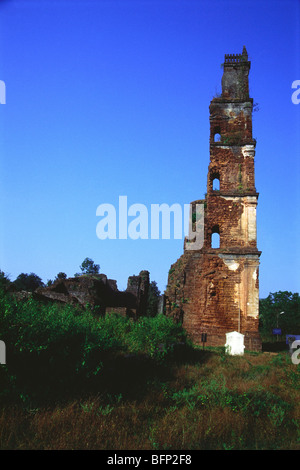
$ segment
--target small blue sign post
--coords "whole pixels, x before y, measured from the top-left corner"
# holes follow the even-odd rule
[[[279,328],[274,328],[272,331],[274,335],[281,335],[282,334],[282,330]]]
[[[272,330],[273,334],[273,335],[277,335],[277,343],[278,341],[278,335],[281,335],[282,334],[282,330],[279,328],[275,328]]]

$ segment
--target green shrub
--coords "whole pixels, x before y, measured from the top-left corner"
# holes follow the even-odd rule
[[[133,323],[130,331],[125,338],[125,341],[130,351],[134,353],[142,352],[157,360],[161,360],[166,357],[169,353],[173,351],[174,346],[179,340],[183,340],[185,336],[181,327],[173,322],[173,320],[163,315],[158,315],[153,318],[142,317],[138,322]]]
[[[181,328],[162,315],[154,318],[143,318],[134,323],[131,319],[112,313],[103,317],[95,317],[91,311],[70,305],[46,304],[31,299],[19,302],[8,296],[1,296],[0,301],[0,325],[1,339],[6,343],[7,357],[7,367],[1,370],[1,379],[0,398],[21,398],[22,401],[56,399],[62,396],[70,396],[74,391],[87,390],[89,385],[96,378],[100,380],[105,369],[112,367],[118,355],[127,353],[144,354],[155,360],[163,360],[182,336]]]

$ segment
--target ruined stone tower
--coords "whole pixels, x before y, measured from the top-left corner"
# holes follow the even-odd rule
[[[245,335],[245,348],[251,350],[261,350],[261,343],[258,331],[259,288],[258,277],[260,253],[257,248],[256,223],[256,209],[258,197],[255,186],[254,171],[254,159],[256,143],[252,136],[252,121],[253,99],[249,97],[249,87],[248,78],[250,66],[245,46],[241,55],[225,55],[222,82],[222,94],[210,102],[210,160],[207,179],[207,193],[205,199],[191,202],[193,224],[188,237],[184,244],[184,253],[170,269],[166,293],[166,313],[182,323],[195,344],[200,344],[202,332],[207,334],[207,346],[225,345],[226,332],[237,331]],[[197,244],[196,225],[203,228],[203,242]],[[203,219],[196,217],[196,207],[202,208]],[[219,238],[217,246],[213,242],[214,237]]]

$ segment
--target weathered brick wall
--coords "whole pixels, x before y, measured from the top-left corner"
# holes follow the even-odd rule
[[[220,191],[231,193],[241,193],[254,194],[256,193],[254,175],[254,159],[252,156],[244,155],[242,152],[246,153],[246,149],[241,146],[233,146],[230,148],[220,143],[215,143],[210,145],[211,151],[210,166],[209,164],[207,183],[208,191],[211,192],[212,188],[213,179],[217,177],[220,181]],[[252,143],[253,149],[255,148],[255,143]],[[230,171],[228,171],[228,167],[230,167]]]
[[[247,302],[256,303],[258,299],[258,279],[252,275],[257,272],[258,267],[255,261],[249,271],[249,284],[254,283],[251,287],[252,295],[247,294],[248,290],[244,291],[243,280],[245,273],[245,264],[250,263],[247,255],[236,255],[232,262],[239,266],[234,270],[229,268],[216,251],[211,248],[210,252],[186,252],[170,269],[166,294],[166,315],[172,315],[176,320],[181,322],[196,345],[201,343],[201,333],[207,333],[207,344],[213,346],[225,344],[226,333],[232,331],[239,331],[246,335],[245,342],[249,349],[259,349],[258,320],[257,310],[253,316],[247,310]],[[248,337],[256,341],[254,348],[249,342]]]
[[[258,332],[258,307],[259,295],[258,274],[260,253],[257,249],[256,240],[256,208],[258,195],[255,188],[254,167],[255,142],[252,137],[252,111],[253,101],[249,96],[248,76],[250,65],[245,48],[242,55],[225,58],[221,97],[213,99],[210,106],[210,161],[207,180],[207,194],[205,200],[192,202],[193,211],[196,202],[204,204],[204,247],[188,251],[186,241],[184,253],[169,271],[168,284],[166,291],[166,313],[181,322],[194,342],[200,344],[201,340],[201,333],[207,333],[207,345],[225,345],[227,331],[239,331],[245,335],[245,346],[249,349],[261,349],[261,344]],[[220,236],[220,247],[214,249],[211,244],[212,236],[216,231]],[[213,179],[218,179],[220,183],[218,191],[213,188]],[[215,142],[215,133],[220,134],[219,141]],[[194,234],[190,232],[189,239],[193,239]]]

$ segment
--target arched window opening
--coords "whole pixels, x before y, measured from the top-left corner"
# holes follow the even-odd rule
[[[212,130],[212,140],[215,142],[220,142],[221,140],[221,130],[220,126],[215,126]]]
[[[213,130],[213,141],[216,142],[220,142],[221,140],[221,130],[219,126],[216,126]]]
[[[220,189],[220,175],[218,171],[214,170],[212,170],[210,174],[211,187],[213,191],[214,190],[219,191]]]
[[[219,226],[217,225],[212,228],[211,243],[211,248],[216,249],[220,248],[220,241]]]
[[[219,178],[215,177],[212,182],[212,189],[216,191],[219,191],[220,189],[220,182]]]
[[[217,233],[213,233],[212,236],[212,246],[210,246],[214,249],[216,249],[220,248],[220,235]]]

